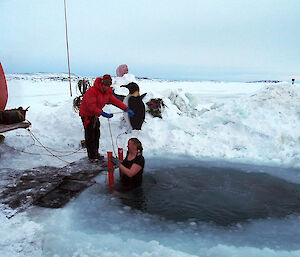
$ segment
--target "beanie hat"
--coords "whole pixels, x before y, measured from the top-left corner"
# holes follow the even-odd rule
[[[105,85],[109,86],[112,85],[112,79],[110,75],[108,74],[104,74],[106,75],[103,75],[102,79],[102,83]]]

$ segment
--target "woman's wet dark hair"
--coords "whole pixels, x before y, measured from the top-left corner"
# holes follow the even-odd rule
[[[142,144],[139,139],[135,138],[130,138],[129,140],[133,142],[137,147],[137,149],[138,153],[142,154],[143,153],[143,149]]]

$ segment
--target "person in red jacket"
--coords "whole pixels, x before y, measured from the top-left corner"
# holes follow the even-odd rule
[[[111,75],[105,74],[102,78],[100,77],[96,78],[93,86],[86,91],[81,102],[80,107],[79,115],[80,115],[84,126],[85,134],[85,140],[88,156],[89,159],[93,162],[103,158],[98,151],[99,147],[100,131],[100,125],[99,116],[102,116],[106,118],[112,118],[114,114],[107,113],[102,110],[107,103],[112,104],[117,107],[127,112],[129,116],[133,116],[134,112],[130,109],[121,101],[116,98],[112,95],[112,90],[111,86],[112,82]]]

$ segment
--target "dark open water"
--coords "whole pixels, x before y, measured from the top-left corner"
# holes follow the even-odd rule
[[[130,192],[118,194],[123,204],[150,214],[154,214],[167,219],[177,221],[196,221],[212,223],[219,225],[225,226],[257,219],[265,219],[271,217],[281,218],[293,214],[300,213],[300,185],[265,173],[252,171],[248,173],[241,169],[226,167],[207,167],[203,166],[183,167],[178,166],[173,168],[161,167],[156,167],[149,172],[145,172],[142,187]]]

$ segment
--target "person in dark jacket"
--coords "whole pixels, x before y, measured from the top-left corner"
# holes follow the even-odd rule
[[[138,187],[142,184],[142,179],[145,162],[144,158],[142,154],[143,152],[143,148],[141,142],[136,138],[132,138],[128,140],[128,149],[127,154],[123,162],[120,162],[118,158],[112,157],[111,161],[115,166],[119,168],[120,174],[121,175],[120,180],[123,190],[125,191],[134,189]]]
[[[134,112],[128,108],[128,106],[123,103],[112,95],[112,90],[111,86],[112,82],[111,75],[105,74],[102,78],[100,77],[96,78],[93,86],[87,90],[87,91],[84,95],[80,105],[80,109],[79,114],[82,120],[84,126],[85,134],[85,142],[89,159],[93,162],[104,158],[99,153],[100,125],[99,117],[102,116],[106,118],[112,118],[114,114],[107,113],[102,110],[107,103],[112,104],[117,107],[127,112],[130,116],[134,116]]]

